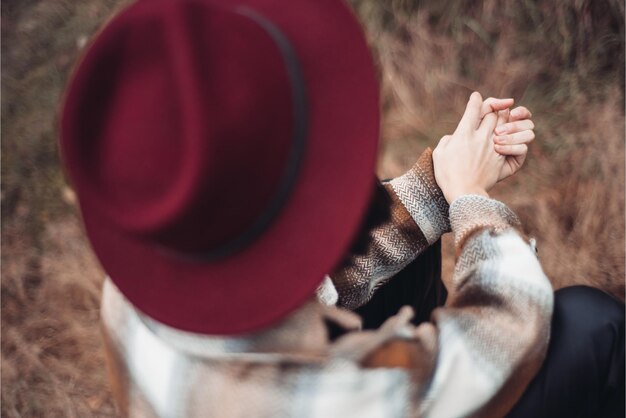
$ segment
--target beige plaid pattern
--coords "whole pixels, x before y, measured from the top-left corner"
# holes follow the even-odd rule
[[[405,307],[376,331],[359,331],[359,318],[350,311],[321,303],[316,297],[272,327],[253,334],[225,337],[187,333],[158,323],[135,309],[109,280],[105,281],[101,314],[112,387],[123,416],[142,417],[435,417],[502,416],[513,406],[542,363],[547,348],[553,299],[552,289],[534,253],[516,228],[520,225],[513,213],[500,202],[478,196],[463,196],[449,207],[450,224],[459,244],[459,256],[454,276],[445,280],[449,295],[446,306],[434,311],[431,322],[415,327],[410,324],[411,308]],[[446,229],[441,212],[433,209],[430,194],[412,195],[411,190],[435,190],[434,177],[413,175],[433,167],[422,159],[406,178],[423,185],[402,184],[403,196],[398,196],[391,181],[393,218],[371,234],[371,247],[366,258],[348,265],[348,269],[360,263],[362,277],[353,282],[353,271],[332,273],[341,302],[357,305],[364,303],[374,289]],[[353,330],[332,343],[328,339],[324,321],[331,321]],[[431,232],[425,235],[417,224],[427,218]],[[323,294],[327,294],[332,283],[325,278]],[[352,295],[349,283],[356,283]]]

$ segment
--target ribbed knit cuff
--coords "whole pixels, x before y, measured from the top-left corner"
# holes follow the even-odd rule
[[[515,228],[521,231],[521,224],[517,215],[502,202],[482,196],[476,195],[463,195],[452,202],[449,209],[449,217],[451,226],[454,236],[455,247],[458,255],[466,241],[471,235],[483,229],[488,229],[498,233],[509,228]]]
[[[435,242],[446,232],[450,232],[450,225],[448,217],[449,206],[435,180],[431,149],[427,148],[422,154],[414,166],[405,174],[390,181],[391,186],[396,194],[424,235],[429,245]]]

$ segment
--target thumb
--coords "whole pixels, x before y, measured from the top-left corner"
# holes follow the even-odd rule
[[[482,103],[482,96],[477,92],[473,92],[470,97],[466,107],[466,109],[456,130],[462,130],[467,131],[476,129],[479,123],[480,119],[480,114]]]

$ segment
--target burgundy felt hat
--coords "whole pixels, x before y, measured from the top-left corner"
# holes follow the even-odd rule
[[[258,330],[278,320],[301,305],[344,256],[366,210],[373,184],[379,125],[378,82],[361,27],[343,0],[247,0],[223,2],[212,0],[153,0],[137,2],[109,21],[86,50],[68,85],[61,123],[61,148],[64,162],[78,196],[87,233],[102,266],[126,297],[142,312],[161,322],[186,331],[214,334],[234,334]]]

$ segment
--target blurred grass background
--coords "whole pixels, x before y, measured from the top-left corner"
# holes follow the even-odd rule
[[[523,171],[496,187],[493,194],[518,212],[530,235],[536,236],[543,265],[556,288],[578,283],[594,285],[624,300],[624,3],[617,0],[521,1],[387,0],[351,0],[352,5],[362,21],[380,69],[383,123],[378,174],[381,178],[395,177],[410,167],[423,149],[436,146],[440,137],[453,131],[470,93],[476,89],[485,96],[512,97],[532,111],[537,137]],[[82,234],[74,197],[66,184],[57,158],[56,123],[59,101],[71,67],[90,36],[113,11],[129,0],[6,0],[2,2],[2,145],[1,168],[2,272],[1,409],[3,417],[61,416],[66,417],[116,416],[105,379],[98,325],[98,303],[103,275]],[[453,262],[450,238],[444,238],[444,274],[450,274]]]

